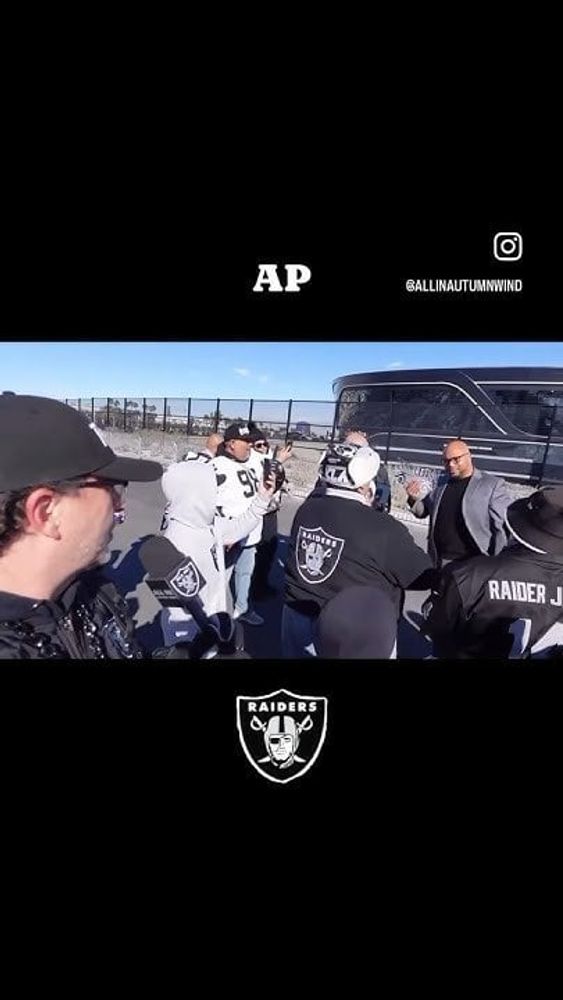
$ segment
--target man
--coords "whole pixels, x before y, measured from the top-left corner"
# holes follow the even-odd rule
[[[226,517],[237,517],[248,509],[256,495],[261,478],[254,462],[250,460],[251,446],[251,434],[248,425],[232,424],[226,429],[221,453],[212,462],[217,478],[217,510],[220,515]],[[233,618],[251,626],[262,626],[264,619],[249,607],[249,591],[255,561],[256,547],[260,539],[262,528],[261,518],[256,527],[231,550],[226,561],[227,569],[234,564],[233,583],[235,604]]]
[[[391,509],[391,491],[388,471],[385,465],[381,463],[379,469],[376,482],[376,489],[373,502],[373,506],[378,509],[390,513]],[[343,443],[346,445],[353,445],[357,447],[370,446],[367,435],[362,430],[349,430],[346,434]],[[318,479],[314,489],[323,489],[323,485],[320,479]],[[321,457],[319,467],[323,462],[326,452]]]
[[[273,476],[265,483],[260,480],[257,492],[247,509],[237,516],[230,518],[220,517],[217,513],[217,481],[215,471],[210,464],[195,462],[179,462],[170,466],[162,477],[162,489],[167,500],[168,522],[163,534],[181,553],[190,557],[196,582],[191,596],[197,597],[202,609],[209,618],[231,610],[225,566],[224,547],[247,537],[266,513],[274,488]],[[195,642],[201,630],[193,616],[186,608],[163,609],[161,621],[165,644],[169,646],[181,642]]]
[[[480,471],[474,467],[472,456],[466,442],[460,439],[455,439],[444,446],[443,463],[448,477],[426,496],[421,495],[421,482],[414,479],[408,481],[406,487],[408,502],[415,516],[419,518],[430,516],[428,543],[429,554],[435,567],[441,569],[452,561],[458,561],[477,555],[496,555],[505,547],[507,538],[504,528],[504,517],[511,498],[504,480]]]
[[[251,594],[255,600],[263,600],[275,595],[277,591],[268,581],[269,576],[275,556],[278,539],[278,528],[277,515],[281,505],[281,490],[286,478],[283,465],[292,454],[292,443],[287,441],[285,445],[271,449],[269,443],[256,424],[249,422],[252,444],[251,459],[254,459],[259,476],[262,480],[266,472],[271,469],[273,460],[277,477],[276,486],[277,490],[271,501],[267,512],[263,519],[261,538],[256,548],[256,556],[251,588]]]
[[[563,655],[563,487],[549,487],[510,504],[506,516],[506,525],[512,539],[499,555],[492,557],[479,557],[448,566],[443,576],[438,595],[433,598],[427,621],[437,654],[442,657],[456,659],[479,658],[517,658],[541,655]]]
[[[353,585],[378,586],[392,601],[395,623],[400,616],[405,588],[428,589],[426,575],[431,569],[430,559],[414,542],[405,527],[372,506],[380,458],[372,448],[338,444],[326,453],[320,472],[325,489],[311,494],[297,511],[292,528],[286,567],[285,605],[282,616],[282,648],[284,657],[303,658],[314,648],[318,617],[327,603],[341,591]]]
[[[129,481],[149,482],[159,478],[163,468],[156,462],[117,457],[106,444],[97,428],[72,408],[53,399],[7,393],[0,396],[0,658],[29,659],[40,658],[103,659],[136,658],[144,655],[133,636],[133,625],[125,602],[112,583],[104,579],[98,568],[110,559],[109,547],[115,525],[125,517],[125,490]]]

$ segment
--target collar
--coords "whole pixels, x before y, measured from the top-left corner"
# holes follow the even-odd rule
[[[348,500],[353,500],[362,503],[367,506],[371,507],[371,501],[366,497],[365,497],[353,490],[340,489],[332,487],[328,487],[323,494],[326,496],[332,496]]]

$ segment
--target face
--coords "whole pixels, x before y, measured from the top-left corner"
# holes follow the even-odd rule
[[[226,450],[238,461],[246,461],[249,456],[251,448],[251,442],[238,439],[234,439],[227,442],[225,446]]]
[[[368,444],[368,440],[366,436],[363,432],[357,431],[350,431],[346,436],[344,442],[346,444],[353,444],[361,446],[364,446]]]
[[[267,442],[263,439],[254,442],[253,447],[258,453],[264,455],[268,450],[268,446]]]
[[[450,477],[454,479],[462,479],[471,476],[473,472],[473,468],[472,457],[464,441],[456,441],[449,444],[445,447],[443,460],[444,466]]]
[[[59,526],[66,551],[76,570],[81,570],[89,567],[106,563],[110,557],[110,546],[116,521],[114,515],[125,512],[125,484],[111,485],[92,476],[88,478],[75,490],[58,496],[56,516],[59,520]]]
[[[289,733],[269,736],[269,744],[270,754],[273,760],[279,762],[284,762],[289,759],[293,752],[293,737]]]

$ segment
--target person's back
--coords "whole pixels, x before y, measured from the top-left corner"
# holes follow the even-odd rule
[[[505,523],[513,541],[496,556],[480,556],[458,565],[452,564],[446,568],[438,594],[433,598],[428,615],[428,628],[439,656],[454,658],[513,658],[563,646],[563,488],[549,488],[509,505]]]
[[[247,511],[231,519],[217,515],[217,501],[218,493],[215,470],[211,464],[194,462],[181,462],[170,466],[162,478],[162,489],[167,500],[168,522],[163,534],[179,551],[190,558],[193,567],[190,597],[199,599],[205,613],[209,616],[222,612],[231,612],[225,568],[224,545],[231,545],[244,538],[258,525],[268,506],[272,491],[268,486],[261,484]],[[162,629],[166,645],[181,641],[191,641],[198,632],[198,627],[191,614],[182,607],[163,610],[161,618]]]
[[[354,493],[343,497],[322,495],[309,497],[296,512],[291,534],[286,565],[286,603],[297,610],[318,613],[325,603],[347,586],[377,583],[393,602],[398,616],[400,612],[402,589],[406,588],[431,566],[429,558],[414,542],[405,526],[363,502],[353,502]]]
[[[286,564],[285,604],[282,616],[282,648],[286,657],[300,657],[311,651],[318,616],[327,602],[342,590],[353,585],[379,586],[392,602],[397,619],[401,612],[404,589],[412,585],[425,589],[430,585],[422,577],[431,567],[430,559],[414,542],[405,527],[372,506],[380,458],[370,447],[338,444],[326,452],[320,471],[323,489],[312,493],[297,511],[293,522]]]

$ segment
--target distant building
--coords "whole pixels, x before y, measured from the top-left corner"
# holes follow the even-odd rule
[[[310,436],[311,432],[311,425],[306,422],[298,422],[295,426],[296,432],[305,436]]]

